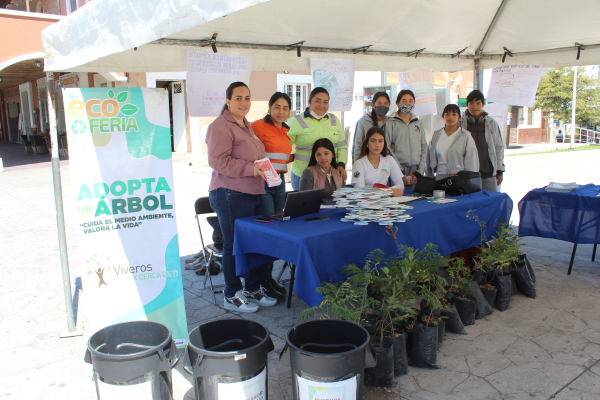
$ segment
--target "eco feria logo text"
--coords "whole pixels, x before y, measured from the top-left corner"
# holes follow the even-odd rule
[[[89,122],[90,132],[98,131],[102,133],[108,133],[118,131],[122,132],[139,131],[136,119],[132,116],[138,112],[139,108],[133,104],[127,102],[129,98],[129,93],[125,91],[118,94],[115,101],[115,93],[112,89],[108,91],[108,99],[103,100],[95,99],[91,99],[86,102],[79,100],[71,100],[68,104],[68,112],[71,117],[76,118],[73,122],[71,127],[73,134],[82,134],[86,132],[86,127],[83,120],[78,118],[83,118],[87,115]]]

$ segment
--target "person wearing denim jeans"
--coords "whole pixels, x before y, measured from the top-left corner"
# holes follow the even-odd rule
[[[271,97],[268,104],[269,112],[264,118],[253,122],[251,126],[256,135],[260,138],[265,148],[266,154],[281,180],[281,185],[270,187],[265,183],[265,193],[262,197],[267,213],[282,212],[284,207],[286,188],[284,175],[288,170],[288,164],[293,161],[291,140],[287,134],[289,127],[285,122],[289,117],[291,105],[291,99],[286,93],[276,92]],[[265,288],[267,295],[281,301],[285,300],[286,289],[272,278],[273,263],[269,263],[268,268],[262,269],[261,286]]]
[[[273,306],[277,304],[277,300],[268,296],[260,283],[261,270],[268,266],[259,266],[247,274],[245,291],[236,272],[235,259],[233,255],[234,229],[236,219],[264,213],[262,198],[265,194],[263,168],[254,162],[265,157],[265,148],[262,142],[254,133],[250,124],[245,117],[250,109],[251,103],[250,90],[244,82],[234,82],[226,90],[226,102],[221,115],[209,126],[207,134],[208,162],[213,171],[209,188],[209,203],[217,215],[223,236],[223,255],[222,264],[225,282],[224,308],[241,312],[256,312],[260,306]]]
[[[262,197],[266,195],[252,195],[224,188],[219,188],[209,192],[209,198],[210,204],[213,209],[217,213],[223,236],[223,261],[222,259],[224,277],[226,286],[225,291],[225,296],[230,298],[243,288],[240,277],[236,275],[235,262],[235,258],[233,254],[234,233],[235,221],[239,218],[243,218],[266,213],[266,208]],[[264,265],[250,270],[245,277],[245,290],[248,292],[254,292],[260,289],[260,282],[263,274],[268,267],[268,263]]]

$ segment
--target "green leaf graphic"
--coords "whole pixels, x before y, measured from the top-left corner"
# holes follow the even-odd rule
[[[113,90],[112,89],[108,91],[108,95],[110,98],[114,98],[115,96],[115,94]]]
[[[139,108],[136,106],[132,104],[126,104],[120,108],[121,113],[125,115],[129,116],[133,115],[139,111]]]
[[[126,92],[122,92],[118,94],[117,98],[118,102],[123,102],[127,101],[128,95],[128,93]]]

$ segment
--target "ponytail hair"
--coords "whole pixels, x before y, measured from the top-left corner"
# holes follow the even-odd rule
[[[236,82],[234,82],[229,85],[226,91],[226,98],[230,100],[232,99],[234,89],[238,87],[247,87],[249,92],[250,90],[246,83],[239,81]],[[221,116],[228,108],[227,103],[225,103],[221,112]]]
[[[379,97],[385,97],[388,101],[388,103],[392,103],[390,101],[389,95],[385,92],[377,92],[373,97],[371,104],[372,104],[372,110],[370,115],[374,126],[378,126],[377,120],[377,114],[375,111],[375,103]]]

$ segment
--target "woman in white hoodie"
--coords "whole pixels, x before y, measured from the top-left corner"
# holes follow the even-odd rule
[[[434,176],[438,179],[451,175],[463,170],[477,172],[479,171],[479,160],[476,146],[470,132],[457,125],[460,118],[460,110],[458,106],[454,104],[449,104],[444,109],[442,116],[446,122],[445,127],[438,130],[434,133],[428,148],[427,157],[427,176]]]
[[[388,119],[387,114],[389,112],[390,102],[390,98],[386,92],[378,92],[374,94],[372,101],[372,109],[370,114],[366,114],[358,120],[355,130],[352,152],[352,158],[354,162],[357,159],[360,153],[362,144],[364,140],[366,133],[370,128],[375,126],[384,129],[384,126]]]
[[[415,174],[424,174],[425,168],[427,149],[427,143],[426,134],[422,124],[416,115],[412,113],[415,105],[415,96],[413,92],[409,90],[403,90],[398,94],[396,102],[399,111],[391,116],[386,125],[385,129],[386,139],[390,147],[392,155],[398,163],[405,177],[404,182],[407,189],[412,189],[417,179]]]

